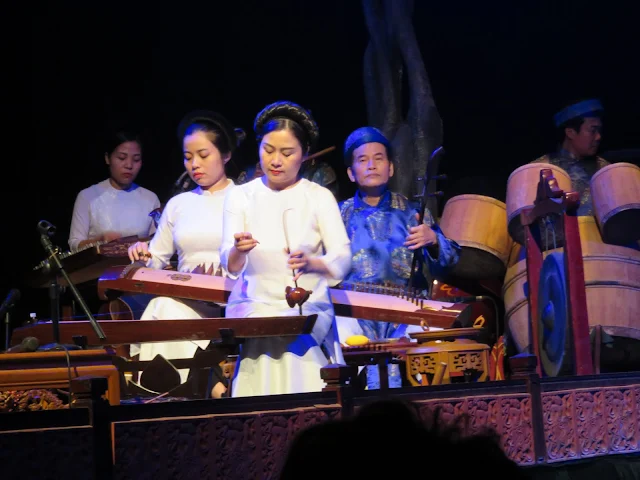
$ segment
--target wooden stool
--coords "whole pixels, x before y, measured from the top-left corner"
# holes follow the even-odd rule
[[[488,345],[478,343],[468,339],[457,339],[451,342],[435,341],[424,343],[419,347],[408,350],[406,354],[406,368],[407,378],[413,386],[437,385],[443,383],[451,383],[452,378],[459,377],[469,378],[471,374],[480,372],[476,381],[487,381],[489,377],[489,357],[490,349]],[[421,375],[421,382],[416,379],[417,373]],[[429,377],[433,378],[429,384]]]

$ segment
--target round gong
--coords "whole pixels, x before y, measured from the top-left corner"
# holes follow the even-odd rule
[[[555,377],[559,375],[566,353],[566,341],[568,337],[568,296],[564,266],[564,255],[559,252],[552,252],[543,261],[539,283],[538,312],[538,335],[541,367],[547,376]]]

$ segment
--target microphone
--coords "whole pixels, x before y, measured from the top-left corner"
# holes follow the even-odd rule
[[[17,345],[6,350],[5,353],[25,353],[34,352],[38,349],[39,345],[39,340],[34,337],[25,337],[21,343],[21,344]]]
[[[41,235],[45,235],[50,237],[54,235],[56,232],[56,227],[46,220],[40,220],[37,227],[39,232]]]
[[[0,307],[0,318],[4,317],[7,312],[17,303],[20,298],[20,292],[16,289],[12,289],[9,293]]]

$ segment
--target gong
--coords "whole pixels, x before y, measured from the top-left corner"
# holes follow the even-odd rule
[[[538,323],[538,338],[540,353],[540,361],[543,372],[547,376],[553,377],[558,376],[565,361],[570,354],[567,350],[569,335],[569,329],[568,292],[564,264],[564,254],[560,252],[554,252],[547,255],[543,262],[539,281],[538,300],[538,318],[533,320]]]

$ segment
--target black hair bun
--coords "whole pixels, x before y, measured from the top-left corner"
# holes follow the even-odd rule
[[[317,142],[319,138],[319,129],[310,112],[304,108],[297,104],[289,101],[279,101],[266,106],[256,117],[254,124],[254,131],[259,138],[262,137],[262,130],[265,124],[275,118],[286,118],[299,124],[306,133],[310,143],[309,147],[313,147]]]
[[[183,140],[185,133],[190,126],[197,123],[209,124],[215,127],[225,135],[229,146],[232,152],[242,143],[246,137],[246,133],[242,129],[236,128],[222,115],[216,112],[207,110],[196,110],[189,113],[183,117],[178,126],[177,133],[179,141]]]

